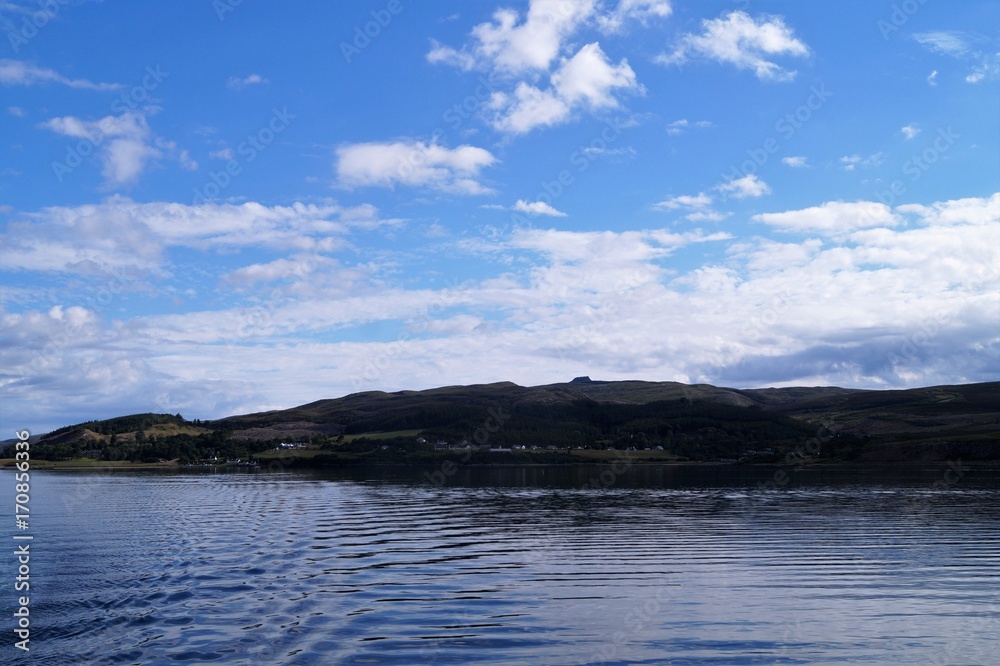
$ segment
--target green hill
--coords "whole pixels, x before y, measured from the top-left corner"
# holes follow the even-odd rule
[[[670,382],[593,381],[586,377],[563,383],[525,388],[509,382],[397,392],[368,391],[291,408],[192,423],[177,415],[142,414],[60,428],[31,445],[35,456],[56,460],[88,455],[105,459],[154,460],[158,459],[245,458],[272,450],[282,442],[309,446],[315,461],[428,461],[444,449],[460,447],[550,451],[553,447],[564,452],[630,450],[640,457],[717,461],[781,462],[805,456],[823,460],[874,461],[1000,459],[1000,382],[881,391],[820,387],[773,388],[744,390]]]

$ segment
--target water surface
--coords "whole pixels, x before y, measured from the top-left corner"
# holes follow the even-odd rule
[[[14,648],[9,619],[0,635],[0,662],[41,664],[466,664],[995,664],[1000,632],[1000,487],[996,470],[809,470],[794,472],[778,485],[774,469],[706,467],[599,468],[582,466],[460,470],[441,478],[433,470],[356,469],[335,473],[34,473],[32,479],[32,650],[27,659]],[[0,560],[5,616],[13,607],[14,557]],[[13,500],[13,474],[3,472],[0,487]]]

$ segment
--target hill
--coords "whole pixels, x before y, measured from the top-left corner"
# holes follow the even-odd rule
[[[59,459],[88,456],[106,459],[156,460],[161,459],[244,458],[262,454],[284,442],[308,443],[317,461],[426,461],[448,448],[578,451],[631,450],[654,459],[779,462],[794,456],[826,460],[871,461],[1000,459],[1000,382],[887,391],[818,387],[739,389],[669,382],[597,381],[581,377],[569,382],[526,388],[509,382],[397,392],[369,391],[278,410],[192,423],[177,415],[142,414],[69,426],[45,435],[32,446],[35,456]]]

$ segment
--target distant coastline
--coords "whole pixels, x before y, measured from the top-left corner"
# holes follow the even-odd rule
[[[186,419],[179,414],[139,414],[75,424],[30,439],[34,469],[122,469],[205,467],[313,468],[318,467],[418,465],[489,466],[588,464],[649,465],[706,464],[783,465],[913,463],[1000,461],[1000,382],[881,391],[822,387],[739,389],[669,382],[599,381],[581,376],[570,382],[529,388],[506,382],[393,393],[369,391],[281,410],[234,416],[208,421]]]

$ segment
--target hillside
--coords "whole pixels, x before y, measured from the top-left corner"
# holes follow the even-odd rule
[[[280,442],[309,442],[314,452],[335,460],[375,460],[395,452],[394,460],[425,460],[449,447],[500,448],[581,451],[629,450],[646,451],[655,459],[786,461],[790,453],[828,460],[883,461],[964,459],[1000,459],[1000,382],[882,391],[819,387],[740,389],[670,382],[594,381],[582,376],[570,382],[525,388],[509,382],[397,392],[370,391],[317,401],[289,409],[234,416],[207,422],[188,422],[179,415],[142,414],[60,428],[32,445],[36,456],[63,459],[87,455],[108,459],[158,460],[166,459],[195,460],[209,456],[245,458],[274,448]]]

